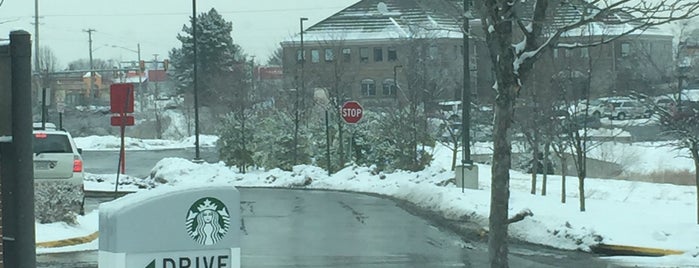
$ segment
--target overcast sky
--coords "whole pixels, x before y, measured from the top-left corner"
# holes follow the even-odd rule
[[[176,37],[184,24],[188,24],[192,11],[192,2],[179,0],[59,0],[39,0],[39,15],[40,19],[39,38],[40,45],[50,47],[58,58],[61,67],[66,67],[70,61],[89,58],[88,34],[84,30],[93,29],[93,58],[123,60],[136,60],[137,54],[128,50],[136,51],[138,42],[141,47],[141,58],[152,59],[154,54],[159,54],[158,59],[166,58],[170,49],[182,46]],[[233,39],[247,54],[256,56],[256,61],[265,61],[278,46],[280,41],[299,32],[299,17],[306,17],[310,20],[304,22],[304,29],[359,1],[358,0],[198,0],[196,12],[201,13],[214,8],[228,21],[233,22]],[[7,39],[11,30],[26,30],[34,35],[34,0],[5,0],[0,7],[0,39]],[[118,46],[128,49],[111,47]]]

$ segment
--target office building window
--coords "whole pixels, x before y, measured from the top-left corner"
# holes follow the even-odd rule
[[[397,90],[396,85],[393,79],[385,79],[383,83],[383,88],[382,92],[384,96],[395,96]]]
[[[376,94],[376,87],[374,81],[370,79],[363,79],[361,83],[361,95],[364,96],[375,96]]]
[[[326,62],[330,62],[334,61],[334,51],[335,50],[327,48],[329,49],[325,49],[325,60]]]
[[[398,60],[396,48],[388,48],[387,57],[388,57],[388,61],[396,61]]]
[[[360,62],[368,62],[369,58],[369,49],[367,47],[363,47],[361,48],[360,49]]]
[[[312,63],[318,63],[320,61],[320,57],[319,50],[315,49],[314,48],[311,52]]]
[[[303,60],[305,59],[305,54],[304,52],[302,56],[302,52],[301,50],[297,50],[296,52],[297,56],[297,62],[299,62],[299,63]]]
[[[349,48],[344,48],[342,49],[343,61],[346,62],[351,62],[351,49]]]
[[[631,49],[631,45],[628,43],[621,43],[621,52],[620,56],[622,57],[626,57],[630,55]]]
[[[383,60],[383,48],[379,47],[375,47],[374,50],[374,61],[377,62],[382,62]]]
[[[439,48],[435,45],[431,45],[428,49],[428,53],[429,59],[435,60],[438,59],[439,54],[438,49]]]

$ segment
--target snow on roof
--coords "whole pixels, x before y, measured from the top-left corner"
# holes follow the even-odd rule
[[[618,25],[611,24],[607,24],[600,22],[594,22],[585,26],[565,32],[562,36],[567,37],[599,36],[618,36],[631,30],[635,27],[627,23]],[[641,29],[634,30],[630,35],[647,35],[662,36],[673,37],[672,33],[654,27],[643,30]]]
[[[447,8],[454,11],[456,7],[448,2],[442,2],[449,7],[435,7],[431,5],[435,1],[424,0],[379,1],[374,0],[363,0],[341,11],[312,26],[304,31],[304,40],[315,41],[336,40],[340,41],[347,40],[387,39],[425,37],[438,38],[459,38],[463,36],[459,27],[458,14],[447,12]],[[301,36],[297,35],[284,40],[284,42],[299,42]]]
[[[462,2],[454,0],[362,0],[314,25],[304,31],[304,40],[313,42],[372,40],[387,40],[401,38],[464,38],[461,30]],[[634,28],[631,24],[620,24],[619,22],[629,19],[630,15],[626,14],[614,14],[602,19],[610,23],[596,22],[565,33],[563,37],[597,36],[604,35],[618,35]],[[549,33],[566,25],[576,22],[583,16],[579,9],[571,5],[557,5],[555,15],[551,18],[545,33]],[[631,35],[673,36],[671,33],[653,27],[643,30],[632,31]],[[519,6],[522,12],[521,17],[526,18],[531,16],[533,2],[529,1]],[[281,43],[300,42],[300,34],[286,39]],[[590,7],[592,13],[595,7]]]
[[[90,72],[87,72],[81,77],[86,78],[90,78],[91,76]],[[94,74],[95,72],[95,77],[101,77],[101,75],[99,74],[100,73],[95,71]]]

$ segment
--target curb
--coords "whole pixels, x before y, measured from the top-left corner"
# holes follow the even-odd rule
[[[684,254],[684,251],[643,247],[630,246],[620,245],[598,244],[590,247],[593,253],[601,254],[611,256],[640,256],[657,257],[669,255],[679,255]]]
[[[93,241],[99,237],[99,232],[95,232],[91,234],[86,236],[85,236],[66,239],[53,241],[49,241],[36,243],[36,247],[41,248],[55,248],[83,244],[88,243]]]
[[[108,197],[112,197],[116,194],[112,191],[101,191],[85,190],[84,193],[85,197],[92,197],[101,198]],[[121,191],[117,192],[117,194],[118,198],[119,197],[125,196],[125,195],[137,192],[138,191]]]

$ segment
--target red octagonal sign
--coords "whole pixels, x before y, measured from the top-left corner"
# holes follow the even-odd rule
[[[363,109],[362,107],[358,102],[354,101],[346,101],[342,106],[341,111],[341,115],[345,122],[353,124],[358,122],[362,117],[363,113]]]

